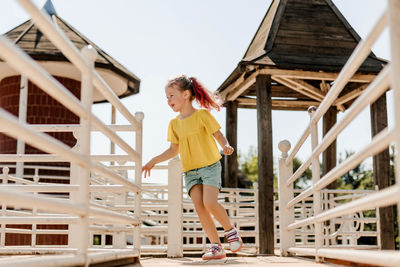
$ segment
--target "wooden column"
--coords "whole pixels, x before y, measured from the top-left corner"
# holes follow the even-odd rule
[[[377,184],[380,190],[381,190],[391,185],[390,166],[390,160],[389,149],[387,149],[373,157],[373,169],[375,186]],[[379,208],[380,215],[381,235],[382,249],[395,249],[394,230],[394,223],[393,206]],[[372,137],[388,126],[387,117],[387,111],[386,94],[384,94],[374,103],[370,106],[371,114],[371,131]]]
[[[336,140],[323,152],[322,163],[322,174],[324,175],[327,173],[336,166],[337,156],[336,144]],[[323,136],[325,136],[328,132],[335,124],[337,121],[337,109],[334,107],[330,107],[323,117]],[[331,189],[336,189],[337,185],[336,181],[332,183],[326,188]]]
[[[226,136],[229,143],[235,150],[233,154],[229,156],[225,156],[225,161],[224,168],[225,166],[224,176],[223,187],[236,188],[238,187],[238,172],[237,149],[237,109],[238,105],[236,101],[227,102],[226,109]]]
[[[273,192],[273,158],[272,135],[272,111],[271,88],[271,75],[259,75],[256,79],[257,105],[258,137],[258,169],[259,199],[259,226],[260,254],[274,254],[274,239]]]

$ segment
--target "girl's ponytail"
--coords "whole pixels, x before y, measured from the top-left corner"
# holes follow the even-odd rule
[[[199,83],[195,77],[190,77],[189,80],[190,80],[192,92],[194,97],[199,104],[201,106],[209,110],[213,109],[220,110],[220,104],[218,104],[218,100],[217,96],[213,94],[205,88],[204,87],[204,86]]]

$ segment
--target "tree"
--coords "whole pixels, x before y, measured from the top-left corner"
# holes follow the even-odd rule
[[[374,186],[373,173],[372,169],[366,168],[365,164],[360,164],[354,168],[340,177],[337,181],[338,189],[349,189],[370,190],[374,190]],[[345,158],[342,158],[341,154],[339,154],[339,164],[354,154],[354,151],[345,151]]]
[[[253,183],[258,181],[258,155],[257,148],[251,146],[248,151],[246,155],[238,154],[238,158],[240,171],[248,177]],[[302,189],[308,187],[310,183],[312,176],[311,170],[309,168],[295,181],[294,186],[297,189]],[[293,160],[293,173],[302,165],[302,161],[295,157]],[[274,188],[277,189],[277,172],[274,167]]]
[[[294,188],[297,189],[304,189],[310,186],[311,184],[312,176],[312,172],[310,168],[307,168],[294,183]],[[296,171],[303,163],[301,160],[296,157],[294,157],[293,160],[293,173],[297,172]]]
[[[238,154],[238,158],[240,169],[253,183],[258,181],[258,162],[257,149],[253,146],[252,145],[246,155],[242,156],[241,152]]]
[[[248,151],[246,155],[243,156],[241,153],[238,154],[238,158],[240,171],[245,175],[254,183],[254,182],[258,182],[258,154],[257,150],[258,149],[253,146],[251,146]],[[273,181],[274,186],[274,190],[278,188],[277,177],[275,167],[273,176],[274,182]]]

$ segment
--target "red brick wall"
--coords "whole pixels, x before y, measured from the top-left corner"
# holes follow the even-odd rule
[[[17,116],[18,114],[19,98],[20,76],[13,76],[3,79],[0,83],[0,107]],[[0,153],[8,154],[16,152],[16,141],[0,133]]]
[[[27,120],[28,124],[79,124],[79,118],[58,102],[48,95],[34,84],[30,82],[28,84],[28,97]],[[0,107],[6,110],[16,116],[18,116],[19,106],[20,84],[20,76],[11,76],[0,81]],[[39,235],[37,238],[37,245],[66,245],[68,239],[66,235]],[[15,154],[17,141],[14,139],[0,133],[0,154]],[[11,234],[6,234],[6,245],[30,245],[31,241],[31,236],[26,234]],[[80,97],[80,82],[78,81],[63,77],[54,77],[67,88],[79,99]],[[71,147],[75,145],[76,140],[71,133],[49,133],[49,134]],[[39,175],[56,175],[69,176],[69,172],[61,171],[42,171]],[[43,225],[37,227],[44,229],[67,229],[67,225]],[[27,145],[25,149],[25,154],[38,154],[43,152],[31,146]],[[8,225],[8,227],[15,228],[26,228],[31,229],[31,225]],[[69,183],[69,180],[41,180],[41,182],[56,182]],[[46,165],[69,166],[69,164],[61,163],[42,163]],[[24,174],[33,174],[27,170]],[[40,166],[40,163],[33,163]],[[11,173],[15,170],[11,169]]]
[[[79,118],[66,108],[48,95],[34,84],[29,81],[28,90],[27,122],[31,124],[75,124],[79,123]],[[12,76],[3,79],[0,83],[0,106],[14,115],[18,117],[20,86],[20,76]],[[16,140],[13,139],[2,134],[0,134],[0,153],[7,154],[11,154],[16,153]],[[72,92],[76,97],[80,98],[80,82],[72,79],[61,77],[56,77],[56,79]],[[76,141],[72,134],[73,133],[48,133],[52,136],[72,147]],[[29,154],[44,153],[30,146],[26,146],[26,153]]]

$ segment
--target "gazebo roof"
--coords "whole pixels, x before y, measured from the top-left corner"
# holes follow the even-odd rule
[[[110,71],[124,80],[126,85],[125,87],[114,92],[121,98],[138,93],[140,85],[140,79],[109,55],[101,49],[94,43],[87,38],[81,33],[58,16],[51,1],[48,0],[43,8],[51,17],[53,21],[68,37],[71,41],[79,50],[86,45],[90,45],[96,49],[98,54],[95,64],[96,69],[101,69]],[[9,31],[5,35],[33,58],[38,61],[69,62],[67,58],[62,53],[37,27],[31,20],[29,20]],[[95,99],[95,102],[105,102],[104,98]]]
[[[224,92],[227,88],[232,91],[234,82],[247,77],[256,69],[263,69],[295,71],[300,70],[306,73],[305,78],[312,72],[339,73],[360,40],[359,36],[350,25],[331,0],[273,0],[245,54],[233,72],[218,89],[219,93],[226,96],[228,92]],[[377,74],[382,68],[386,61],[379,59],[371,52],[358,71],[359,74]],[[280,84],[282,90],[290,90],[286,84]],[[319,86],[310,82],[312,86]],[[230,101],[235,100],[231,97]]]

